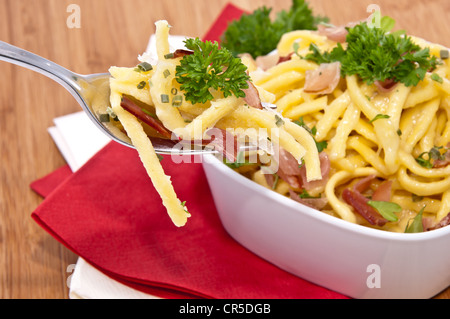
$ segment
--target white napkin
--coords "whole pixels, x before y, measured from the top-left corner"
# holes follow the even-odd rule
[[[54,126],[48,128],[48,131],[73,173],[81,167],[95,154],[111,141],[110,137],[99,130],[83,111],[63,116],[54,119]],[[76,265],[71,265],[67,268],[69,273],[73,267],[73,272],[70,276],[67,282],[69,286],[69,298],[74,299],[158,299],[158,297],[143,293],[120,283],[103,274],[84,260],[82,258],[78,258]],[[151,35],[146,52],[139,57],[140,61],[156,61],[156,46],[155,36]],[[187,38],[184,36],[169,36],[169,43],[172,50],[184,47],[183,41]]]
[[[54,119],[55,126],[49,128],[48,131],[68,164],[73,172],[77,171],[88,160],[111,140],[107,135],[102,132],[95,126],[84,112],[79,112]],[[122,284],[105,275],[89,264],[83,258],[78,258],[76,265],[70,265],[67,273],[71,273],[68,281],[69,289],[69,298],[74,299],[155,299],[156,297],[143,293]]]

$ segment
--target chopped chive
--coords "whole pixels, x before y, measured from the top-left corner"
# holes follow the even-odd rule
[[[175,95],[179,92],[178,91],[176,88],[172,88],[171,90],[171,94],[174,95]]]
[[[170,72],[167,68],[166,70],[164,70],[163,74],[166,79],[169,75],[170,76],[171,73]]]
[[[138,89],[142,89],[145,88],[146,84],[147,84],[146,81],[141,81],[137,86]]]
[[[150,63],[146,62],[141,62],[143,63],[138,64],[136,68],[134,70],[138,72],[147,72],[153,69],[152,65]]]
[[[273,185],[272,184],[272,189],[275,190],[277,186],[279,179],[279,178],[278,174],[274,174],[275,179]]]
[[[178,95],[174,96],[174,97],[172,101],[172,106],[176,107],[180,107],[182,105],[183,97],[181,95]]]
[[[448,59],[449,57],[449,51],[447,50],[440,50],[440,58],[443,59]]]
[[[160,154],[156,154],[160,162],[165,158]]]
[[[161,94],[161,102],[164,103],[169,103],[169,96],[166,94]]]
[[[167,59],[171,59],[175,56],[174,55],[173,53],[170,53],[163,56],[165,57],[163,58]]]
[[[443,83],[443,79],[436,73],[433,73],[431,76],[431,78],[432,80],[437,82],[439,83]]]
[[[280,117],[281,116],[276,115],[275,116],[276,125],[279,127],[285,124],[284,120]]]
[[[401,129],[398,129],[397,131],[397,135],[400,136],[402,135],[402,133]]]
[[[104,114],[99,114],[99,118],[100,122],[104,123],[105,122],[110,122],[110,115],[106,113]]]
[[[373,123],[375,121],[379,119],[386,119],[390,118],[390,116],[385,114],[378,114],[368,123]]]
[[[106,111],[108,115],[112,118],[117,119],[117,116],[114,112],[111,107],[107,107]]]

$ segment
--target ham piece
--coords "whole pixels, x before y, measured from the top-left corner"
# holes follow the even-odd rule
[[[328,202],[327,198],[323,197],[313,198],[301,198],[295,191],[291,190],[290,191],[290,198],[302,204],[318,210],[322,209],[326,206]]]
[[[250,106],[258,109],[262,109],[263,108],[259,94],[258,90],[255,86],[251,81],[247,81],[249,87],[247,89],[243,89],[245,95],[244,99],[246,103]]]
[[[336,42],[343,43],[346,41],[346,37],[348,33],[347,29],[346,31],[346,26],[328,26],[321,24],[318,25],[318,30],[319,34],[326,36],[329,39]]]
[[[306,169],[305,165],[302,165],[300,172],[301,183],[303,188],[308,191],[319,187],[324,187],[327,182],[328,182],[331,165],[330,162],[328,155],[324,152],[320,152],[319,156],[322,178],[321,180],[309,181],[307,180]]]
[[[341,77],[340,70],[341,65],[340,62],[334,62],[332,63],[322,63],[318,68],[314,70],[310,70],[306,71],[305,76],[304,92],[306,93],[325,94],[329,94],[333,92],[339,83]]]
[[[346,203],[352,206],[358,214],[368,221],[371,225],[382,226],[386,224],[388,220],[381,216],[372,206],[368,205],[369,199],[364,196],[360,193],[356,191],[345,188],[342,193],[342,197]]]
[[[279,163],[279,167],[277,173],[279,177],[285,181],[294,189],[300,189],[302,188],[308,191],[325,185],[328,181],[330,169],[330,162],[328,157],[325,152],[321,152],[319,156],[321,167],[322,179],[314,181],[307,181],[306,170],[305,164],[300,167],[298,161],[294,158],[292,154],[281,148],[280,147]]]
[[[423,227],[426,229],[429,231],[429,230],[433,230],[437,229],[450,225],[450,211],[439,223],[432,227],[428,228]]]

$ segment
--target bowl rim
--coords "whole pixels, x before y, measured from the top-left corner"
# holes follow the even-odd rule
[[[255,188],[259,192],[280,204],[294,209],[300,213],[306,214],[309,217],[339,228],[348,231],[362,235],[379,239],[410,242],[434,240],[441,237],[450,236],[450,225],[445,227],[426,232],[418,233],[400,233],[377,229],[349,222],[340,218],[336,217],[330,215],[292,200],[253,181],[240,174],[227,166],[213,154],[203,154],[202,165],[207,164],[211,164],[217,169],[231,178],[235,182],[251,188]]]

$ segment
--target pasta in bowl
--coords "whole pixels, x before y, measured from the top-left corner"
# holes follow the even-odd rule
[[[430,57],[443,58],[436,66],[427,70],[415,85],[376,83],[367,84],[356,75],[342,76],[331,91],[328,86],[336,78],[326,74],[320,63],[311,68],[295,69],[300,65],[307,65],[305,60],[312,48],[318,52],[330,52],[340,44],[320,32],[298,31],[285,35],[278,46],[280,56],[292,55],[288,60],[270,66],[263,70],[251,58],[248,64],[253,70],[254,83],[278,95],[275,103],[282,116],[294,120],[312,134],[321,152],[323,179],[315,182],[306,181],[304,173],[287,153],[281,158],[278,173],[271,175],[261,173],[263,166],[242,161],[242,165],[230,165],[236,172],[231,172],[217,160],[205,161],[204,167],[224,226],[235,239],[252,251],[282,268],[308,280],[356,298],[430,298],[450,285],[450,255],[446,246],[450,237],[449,220],[449,139],[448,70],[447,49],[418,38],[410,39],[430,51]],[[319,69],[330,80],[317,89],[327,92],[306,91],[306,78]],[[326,61],[328,69],[333,61]]]
[[[178,199],[169,177],[165,175],[148,137],[154,134],[187,144],[210,144],[222,156],[203,156],[204,167],[221,220],[229,233],[247,248],[284,269],[311,281],[354,297],[430,297],[449,285],[450,256],[445,248],[449,238],[450,154],[449,100],[450,86],[445,48],[414,38],[370,27],[365,22],[344,30],[348,33],[344,41],[336,40],[334,30],[296,31],[285,34],[279,43],[276,55],[255,59],[248,56],[232,57],[215,44],[192,39],[186,40],[187,50],[170,51],[167,40],[169,27],[166,21],[157,21],[158,62],[144,61],[135,68],[111,68],[111,107],[107,113],[117,120],[112,123],[131,139],[175,226],[184,226],[191,215],[185,202]],[[361,48],[359,34],[370,40]],[[242,144],[256,146],[248,151],[238,148]],[[377,64],[389,60],[390,64],[381,67]]]

